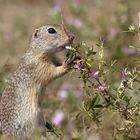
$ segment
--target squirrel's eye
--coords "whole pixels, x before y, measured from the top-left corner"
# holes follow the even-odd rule
[[[37,38],[38,36],[38,34],[39,30],[36,30],[34,34],[34,37]]]
[[[49,28],[48,31],[48,33],[52,34],[56,33],[56,30],[53,28]]]

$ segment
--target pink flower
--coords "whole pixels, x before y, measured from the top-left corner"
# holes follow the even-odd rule
[[[79,62],[77,62],[75,66],[78,70],[81,70],[81,63]]]
[[[79,19],[75,19],[74,22],[74,26],[79,29],[80,28],[81,28],[83,24],[81,20]]]
[[[55,12],[56,13],[60,12],[61,10],[61,6],[59,5],[54,5],[53,9]]]
[[[10,42],[12,39],[12,35],[10,34],[5,34],[4,36],[4,40],[8,42]]]
[[[77,86],[76,88],[76,92],[75,96],[78,98],[82,98],[83,96],[83,92],[82,88]]]
[[[137,73],[137,66],[134,66],[133,71],[135,73]]]
[[[123,71],[121,71],[121,80],[125,80],[126,76],[125,72]]]
[[[123,48],[123,52],[128,55],[132,55],[136,54],[136,49],[134,48]]]
[[[51,12],[50,10],[50,14],[54,14],[53,15],[60,13],[58,12],[61,12],[62,6],[62,1],[60,0],[53,0],[53,6]]]
[[[58,110],[59,111],[56,111],[51,120],[53,124],[58,125],[60,125],[64,119],[64,113],[62,111]]]
[[[79,29],[80,28],[84,25],[83,24],[82,20],[78,18],[69,17],[65,19],[67,20],[66,21],[70,26],[74,26],[74,27]]]
[[[101,85],[98,87],[100,91],[103,91],[107,88],[103,85]]]
[[[124,81],[128,81],[129,80],[129,76],[127,72],[127,69],[125,69],[121,71],[121,80]]]
[[[74,0],[74,5],[75,7],[79,7],[80,5],[80,0]]]
[[[89,72],[89,77],[97,79],[100,77],[98,77],[99,71],[94,72],[90,73]]]
[[[66,99],[67,98],[69,93],[68,92],[67,90],[62,89],[57,92],[59,93],[57,93],[61,100],[62,99]]]
[[[71,85],[69,84],[71,83],[65,83],[67,82],[63,83],[59,90],[58,89],[57,96],[60,98],[58,99],[65,100],[69,95],[69,90]]]

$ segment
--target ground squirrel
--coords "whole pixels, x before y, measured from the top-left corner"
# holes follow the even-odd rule
[[[10,136],[14,138],[22,140],[31,139],[31,135],[36,127],[40,131],[43,136],[46,137],[46,129],[44,121],[42,112],[39,104],[39,97],[42,93],[42,89],[47,86],[48,83],[54,79],[63,75],[69,70],[68,65],[71,60],[65,61],[61,64],[57,63],[57,62],[54,56],[56,52],[64,50],[67,45],[71,45],[75,36],[67,30],[63,25],[47,25],[39,28],[34,32],[31,41],[30,45],[24,56],[23,56],[19,65],[16,71],[11,76],[7,81],[6,86],[2,95],[1,100],[1,110],[0,114],[1,118],[1,129],[3,134]]]

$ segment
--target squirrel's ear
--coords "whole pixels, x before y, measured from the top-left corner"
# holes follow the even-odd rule
[[[37,29],[36,28],[34,35],[35,38],[38,38],[39,34],[39,30]]]

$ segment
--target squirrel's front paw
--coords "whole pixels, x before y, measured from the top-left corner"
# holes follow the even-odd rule
[[[76,60],[80,60],[82,58],[79,56],[75,56],[71,54],[67,53],[65,63],[64,61],[65,66],[69,69],[73,67],[76,63]]]

